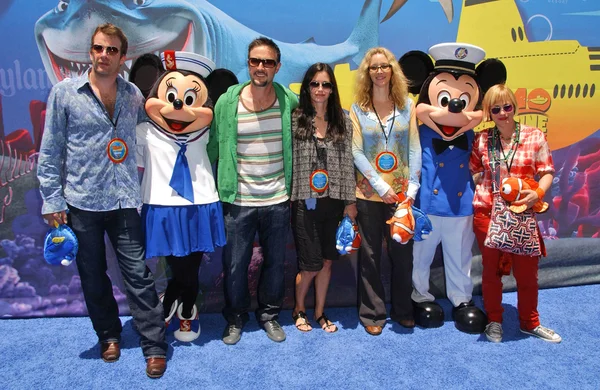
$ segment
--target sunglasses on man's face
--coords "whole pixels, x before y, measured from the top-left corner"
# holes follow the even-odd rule
[[[500,110],[504,110],[505,113],[509,113],[513,111],[513,105],[511,104],[506,104],[502,106],[495,106],[491,108],[491,113],[495,115],[499,114],[502,111]]]
[[[97,44],[95,44],[91,47],[94,52],[98,54],[102,54],[105,50],[108,55],[114,56],[118,54],[120,50],[116,47],[112,46],[105,46]]]
[[[310,88],[317,89],[318,89],[320,85],[324,90],[331,90],[333,87],[332,83],[327,81],[320,82],[314,80],[309,83]]]
[[[248,58],[248,64],[252,67],[257,67],[261,64],[262,64],[264,68],[272,68],[276,67],[277,63],[277,61],[273,59],[262,59],[256,58],[250,57],[252,58]]]

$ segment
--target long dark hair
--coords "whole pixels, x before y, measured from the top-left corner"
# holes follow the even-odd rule
[[[298,108],[295,110],[295,114],[298,118],[298,130],[295,135],[296,139],[307,140],[313,136],[313,126],[312,121],[316,113],[311,100],[309,83],[311,82],[316,73],[324,71],[328,73],[332,87],[332,91],[328,99],[326,116],[327,114],[328,126],[326,136],[328,138],[332,138],[334,142],[339,142],[343,140],[345,135],[345,117],[344,112],[341,106],[337,84],[333,70],[328,64],[318,62],[309,67],[304,76],[301,86]]]

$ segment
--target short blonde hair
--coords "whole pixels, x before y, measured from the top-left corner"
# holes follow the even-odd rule
[[[371,110],[372,106],[372,88],[373,84],[370,76],[369,65],[372,57],[377,54],[382,54],[386,57],[388,62],[391,66],[392,72],[390,83],[390,97],[395,104],[399,109],[403,109],[406,104],[406,100],[408,96],[408,81],[401,69],[397,60],[391,51],[383,47],[376,47],[368,50],[360,64],[357,73],[357,77],[355,89],[355,98],[358,105],[363,111]]]
[[[491,87],[486,93],[482,101],[483,121],[491,121],[491,108],[495,106],[503,103],[508,102],[513,105],[513,109],[516,116],[518,113],[517,111],[518,107],[516,97],[512,91],[504,84],[498,84]]]

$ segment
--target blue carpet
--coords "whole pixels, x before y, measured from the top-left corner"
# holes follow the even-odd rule
[[[280,344],[270,341],[253,319],[245,328],[241,341],[235,346],[225,346],[219,338],[226,323],[218,313],[201,315],[202,333],[196,343],[188,344],[175,341],[171,332],[168,336],[170,346],[167,372],[161,380],[150,380],[144,373],[145,364],[130,317],[122,317],[124,327],[121,358],[117,363],[108,364],[99,359],[99,346],[94,343],[95,336],[88,318],[9,319],[0,321],[0,385],[2,389],[43,389],[47,388],[94,389],[208,388],[212,389],[255,388],[368,389],[377,388],[426,389],[600,389],[600,328],[596,326],[600,317],[600,284],[540,291],[539,310],[543,324],[557,331],[563,338],[562,344],[551,344],[520,333],[517,326],[516,293],[504,293],[504,341],[499,344],[488,343],[483,335],[470,335],[459,332],[449,320],[439,329],[407,329],[388,323],[380,337],[369,336],[358,322],[355,308],[328,309],[327,313],[341,329],[336,334],[327,334],[318,328],[308,333],[300,333],[293,327],[290,311],[284,311],[280,319],[289,338]],[[441,300],[448,320],[451,313],[449,301]],[[481,298],[476,296],[476,303],[481,307]]]

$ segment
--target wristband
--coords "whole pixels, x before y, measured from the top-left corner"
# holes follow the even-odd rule
[[[540,187],[539,187],[534,191],[537,193],[539,200],[543,200],[545,195],[545,191]]]

